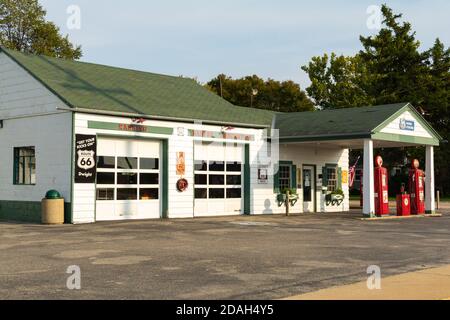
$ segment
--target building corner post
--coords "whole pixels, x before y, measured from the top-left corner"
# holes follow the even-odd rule
[[[374,163],[373,144],[373,140],[369,139],[364,139],[363,176],[363,215],[371,217],[375,215],[375,210],[374,187]]]
[[[435,185],[434,162],[434,146],[426,146],[426,155],[425,178],[425,209],[427,214],[435,214]]]

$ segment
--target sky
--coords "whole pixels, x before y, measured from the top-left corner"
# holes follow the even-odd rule
[[[315,0],[306,1],[300,0],[143,0],[114,1],[108,0],[38,0],[47,11],[47,19],[55,22],[73,43],[81,45],[83,50],[83,61],[166,74],[196,78],[201,82],[206,82],[220,73],[224,73],[235,78],[255,74],[264,78],[297,81],[304,89],[309,83],[307,75],[301,70],[301,66],[307,64],[313,56],[332,52],[349,55],[356,53],[361,48],[359,35],[367,36],[378,32],[366,26],[373,14],[367,12],[369,6],[386,3],[398,13],[403,13],[405,20],[411,22],[423,49],[431,47],[438,36],[448,48],[450,44],[450,0],[398,0],[377,2],[373,0]],[[72,4],[79,8],[79,20],[72,20],[74,11],[66,12]],[[79,28],[73,28],[75,22],[80,21]],[[69,29],[67,21],[72,23]]]

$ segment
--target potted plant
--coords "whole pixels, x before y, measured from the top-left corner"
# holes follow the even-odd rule
[[[287,191],[289,191],[289,199],[291,206],[295,205],[299,198],[299,196],[297,193],[296,189],[290,188],[285,188],[281,190],[281,191],[277,196],[277,201],[279,206],[280,206],[286,202]]]
[[[343,201],[345,197],[344,193],[342,189],[336,189],[336,190],[326,195],[326,199],[327,205],[340,205]]]

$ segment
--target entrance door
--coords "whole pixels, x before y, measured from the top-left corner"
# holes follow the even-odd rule
[[[102,138],[98,139],[98,150],[96,196],[96,221],[115,220],[160,218],[160,180],[160,172],[161,146],[159,141]]]
[[[315,187],[314,171],[315,171],[313,166],[303,166],[303,211],[306,212],[314,212],[315,192]]]

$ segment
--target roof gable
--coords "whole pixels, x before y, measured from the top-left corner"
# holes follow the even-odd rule
[[[415,108],[409,104],[408,104],[389,118],[387,119],[374,130],[375,133],[379,133],[403,135],[412,136],[431,139],[436,139],[441,140],[442,138],[421,115],[417,112]]]

